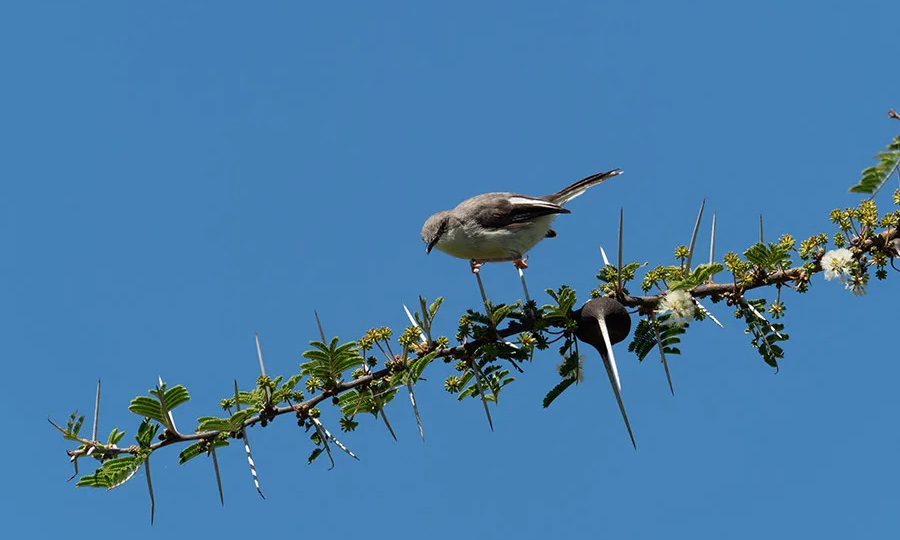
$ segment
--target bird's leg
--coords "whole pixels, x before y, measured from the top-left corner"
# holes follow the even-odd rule
[[[480,268],[483,262],[472,259],[470,262],[471,269],[476,278],[480,292],[490,324],[496,336],[498,341],[502,341],[494,321],[493,312],[488,301],[480,274]],[[477,388],[482,400],[491,431],[493,431],[493,426],[484,389],[481,378],[477,361],[472,360],[471,365],[475,378]]]
[[[487,298],[479,270],[484,261],[473,260],[469,261],[477,281],[482,299],[493,330],[496,336],[497,341],[505,344],[515,349],[519,348],[514,344],[505,340],[501,337],[497,328],[493,313]]]
[[[513,260],[513,264],[516,268],[518,272],[522,285],[523,289],[525,302],[527,303],[531,301],[524,275],[523,269],[527,268],[527,256],[522,258]]]
[[[493,319],[493,314],[489,304],[486,295],[480,275],[480,268],[483,263],[473,259],[469,262],[473,273],[475,275],[480,292],[487,314],[491,320],[492,326],[494,326]]]
[[[519,264],[515,264],[519,261],[513,261],[513,265],[517,268],[516,269],[519,273],[519,279],[522,280],[522,290],[525,294],[525,303],[531,302],[531,296],[528,295],[528,285],[525,284],[525,272],[522,271],[523,268],[527,268],[527,266],[520,266]]]

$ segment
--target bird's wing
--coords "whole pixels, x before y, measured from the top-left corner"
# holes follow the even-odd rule
[[[499,229],[526,225],[538,218],[554,214],[569,213],[569,211],[554,203],[543,199],[509,193],[493,193],[476,197],[465,202],[473,211],[474,216],[481,226],[490,229]]]

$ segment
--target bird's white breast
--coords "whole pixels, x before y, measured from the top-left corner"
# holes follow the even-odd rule
[[[435,246],[439,250],[452,256],[465,259],[488,260],[514,260],[522,257],[532,248],[545,237],[556,215],[549,215],[537,218],[526,226],[520,226],[495,229],[485,229],[472,224],[467,224],[457,227],[453,227],[444,234]]]

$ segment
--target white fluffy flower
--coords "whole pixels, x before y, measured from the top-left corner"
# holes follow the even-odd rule
[[[828,251],[821,259],[821,265],[824,271],[824,276],[826,280],[831,280],[838,277],[842,282],[850,276],[849,269],[852,262],[852,253],[849,249],[843,248]]]
[[[669,312],[673,313],[670,319],[672,325],[680,326],[693,319],[695,314],[696,306],[689,292],[682,290],[668,291],[659,304],[657,310],[658,313]]]

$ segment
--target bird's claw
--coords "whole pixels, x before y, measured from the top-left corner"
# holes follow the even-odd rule
[[[527,261],[528,257],[527,256],[522,258],[513,260],[512,262],[517,269],[523,270],[527,268],[528,268]]]
[[[470,261],[470,265],[472,273],[476,274],[479,273],[480,269],[483,264],[483,261],[480,261],[473,259],[471,260]]]

